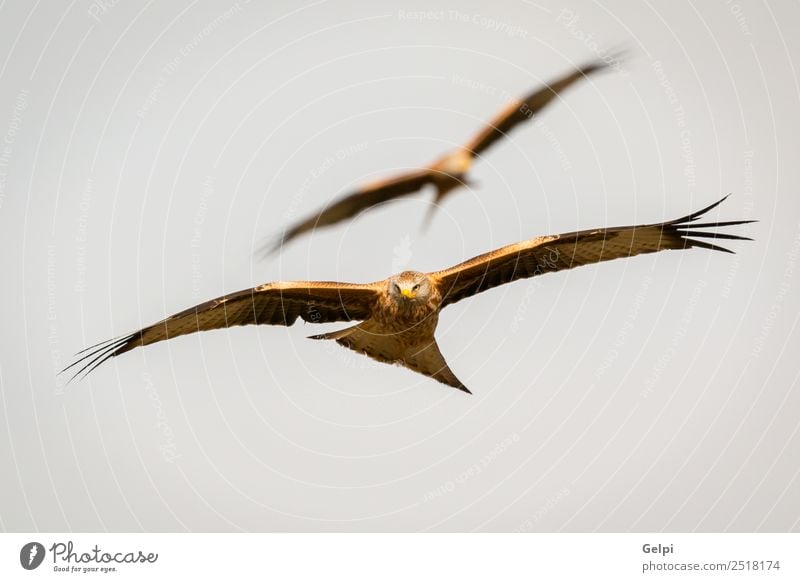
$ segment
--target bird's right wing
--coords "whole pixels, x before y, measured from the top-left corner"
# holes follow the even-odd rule
[[[728,252],[733,252],[712,242],[696,239],[741,240],[752,240],[738,235],[706,231],[702,229],[739,225],[754,222],[749,220],[720,222],[696,223],[697,219],[721,203],[725,197],[710,206],[684,217],[663,223],[595,229],[534,238],[504,247],[481,255],[445,270],[430,274],[435,281],[443,297],[442,307],[497,286],[517,280],[594,263],[671,249],[685,249],[695,247]]]
[[[615,61],[612,59],[608,62],[601,60],[594,61],[573,72],[553,81],[542,88],[538,88],[520,100],[516,100],[508,105],[485,126],[464,148],[476,155],[481,154],[497,141],[507,135],[515,126],[528,120],[548,106],[555,98],[572,85],[584,79],[594,72],[602,70]]]
[[[338,321],[364,320],[370,318],[379,299],[381,286],[377,283],[363,285],[329,282],[281,282],[271,283],[229,294],[195,306],[126,336],[100,343],[79,353],[80,358],[64,370],[81,365],[73,378],[83,372],[88,373],[109,358],[122,354],[138,346],[143,346],[195,332],[252,324],[290,326],[299,318],[312,323],[322,323]]]
[[[269,247],[268,253],[274,252],[293,239],[300,235],[318,228],[331,225],[355,216],[362,211],[379,204],[417,191],[433,181],[433,172],[429,169],[424,169],[366,184],[358,190],[337,200],[317,213],[310,216],[290,226],[274,244]]]

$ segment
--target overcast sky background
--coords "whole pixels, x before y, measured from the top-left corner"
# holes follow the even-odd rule
[[[798,75],[800,5],[793,2],[528,2],[420,1],[398,11],[395,2],[74,2],[51,5],[14,0],[0,4],[0,238],[4,279],[0,344],[0,530],[218,531],[800,531],[799,338],[800,286],[800,85]],[[377,280],[404,269],[436,270],[508,243],[548,233],[673,219],[705,206],[733,192],[712,218],[761,220],[732,230],[756,240],[729,244],[738,253],[669,252],[587,267],[504,286],[446,309],[439,322],[438,341],[453,370],[475,393],[470,397],[402,368],[378,364],[331,343],[308,341],[305,336],[340,327],[244,328],[198,334],[130,352],[69,387],[56,374],[78,350],[225,293],[279,279]],[[594,76],[487,153],[471,174],[477,185],[448,199],[426,233],[419,229],[432,193],[397,202],[298,241],[267,261],[254,251],[285,225],[360,182],[424,164],[463,141],[510,99],[620,46],[630,50],[622,70]]]

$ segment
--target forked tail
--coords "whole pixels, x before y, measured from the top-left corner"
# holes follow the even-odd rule
[[[343,346],[381,362],[403,366],[467,393],[472,394],[451,370],[441,353],[434,337],[414,338],[410,342],[408,334],[391,333],[381,328],[382,327],[371,319],[355,326],[332,332],[310,336],[309,339],[319,339],[334,340]]]

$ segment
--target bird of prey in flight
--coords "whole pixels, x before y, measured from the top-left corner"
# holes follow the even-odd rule
[[[74,377],[89,372],[107,360],[136,348],[194,332],[252,324],[290,326],[299,318],[311,323],[361,321],[355,326],[310,337],[336,341],[343,346],[382,362],[401,365],[465,392],[470,392],[451,370],[440,351],[434,335],[440,311],[449,305],[505,283],[584,265],[672,249],[700,248],[728,252],[733,252],[716,244],[717,240],[752,240],[743,236],[705,230],[745,224],[754,221],[696,222],[699,218],[720,204],[724,198],[706,208],[675,220],[647,225],[602,228],[534,238],[500,248],[441,271],[427,273],[406,271],[383,280],[366,284],[327,282],[274,282],[226,295],[191,308],[128,335],[98,344],[81,352],[78,360],[66,369],[80,366]]]
[[[470,184],[467,174],[477,156],[481,155],[497,141],[506,136],[518,125],[530,119],[545,108],[566,89],[590,75],[618,62],[616,57],[609,57],[604,60],[593,61],[508,104],[467,143],[454,151],[448,153],[426,167],[365,184],[355,191],[338,199],[318,212],[289,226],[277,240],[267,249],[270,254],[298,236],[315,229],[332,225],[355,216],[364,210],[384,202],[416,192],[430,184],[436,188],[435,198],[426,220],[430,220],[432,213],[449,193],[458,187]]]

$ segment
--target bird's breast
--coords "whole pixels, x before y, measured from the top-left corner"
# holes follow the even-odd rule
[[[378,313],[373,317],[387,330],[395,333],[432,334],[438,322],[438,309],[436,305],[429,302],[421,303],[410,301],[393,301],[388,304]]]
[[[473,160],[469,153],[463,150],[459,150],[439,160],[436,165],[436,169],[441,172],[452,177],[459,177],[464,175],[471,167]]]

